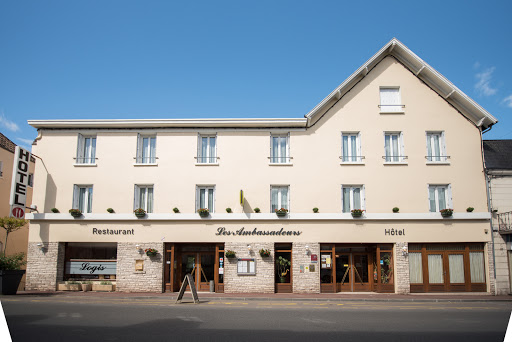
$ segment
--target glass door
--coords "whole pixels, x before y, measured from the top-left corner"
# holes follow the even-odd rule
[[[351,282],[352,276],[351,266],[352,262],[351,258],[351,254],[336,254],[336,282],[337,292],[344,292],[353,291]]]
[[[198,256],[199,263],[198,264],[198,272],[196,279],[199,279],[197,287],[199,291],[210,291],[210,281],[214,280],[215,260],[215,253],[199,253]]]
[[[428,280],[429,290],[434,291],[446,291],[445,280],[445,275],[446,273],[444,269],[444,253],[430,253],[427,255],[428,275]]]
[[[360,291],[370,291],[370,276],[369,278],[370,271],[370,267],[371,263],[369,261],[369,255],[366,253],[362,254],[356,253],[352,253],[353,267],[353,291],[357,292]]]
[[[197,276],[196,278],[197,270],[197,264],[196,266],[197,257],[196,253],[185,253],[181,255],[181,270],[179,279],[180,283],[180,287],[186,274],[191,274],[193,278],[197,289]],[[188,285],[187,287],[187,291],[190,291],[190,287]]]
[[[448,262],[449,287],[449,291],[465,291],[465,280],[464,257],[464,253],[460,252],[447,252]]]

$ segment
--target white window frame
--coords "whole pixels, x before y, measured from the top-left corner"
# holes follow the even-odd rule
[[[3,178],[3,161],[0,161],[0,178]]]
[[[384,164],[407,164],[406,159],[408,158],[405,155],[404,137],[403,132],[399,131],[385,131],[384,134]],[[386,152],[386,136],[397,136],[398,142],[397,147],[398,145],[398,150],[396,154],[392,147],[392,138],[390,138],[390,150],[391,154],[388,156]]]
[[[362,156],[361,137],[361,132],[341,132],[341,164],[360,164],[364,163],[363,161],[364,157]],[[352,141],[351,137],[356,136],[356,156],[352,155],[353,146],[352,145]],[[348,137],[347,141],[348,143],[347,152],[348,150],[347,156],[344,155],[344,150],[343,146],[344,142],[344,137]]]
[[[426,154],[427,164],[444,164],[448,163],[449,165],[446,149],[445,135],[444,131],[426,131]],[[440,157],[433,154],[429,156],[429,145],[432,153],[434,151],[434,137],[435,135],[439,136],[439,143]]]
[[[196,163],[199,164],[210,164],[217,165],[218,163],[217,151],[218,141],[216,134],[198,134],[197,152],[197,156]],[[207,138],[206,152],[206,156],[203,156],[203,138]],[[214,139],[215,147],[212,152],[211,145],[211,139]]]
[[[382,114],[402,114],[404,113],[404,109],[402,108],[406,107],[402,104],[401,89],[399,86],[381,86],[379,89],[380,104],[379,106],[381,115]],[[391,89],[396,90],[398,95],[398,103],[384,103],[383,98],[383,90],[389,90]]]
[[[288,185],[271,185],[270,188],[270,212],[272,213],[276,212],[273,209],[273,200],[272,195],[273,189],[274,189],[278,190],[277,195],[277,202],[275,208],[278,209],[284,208],[290,211],[290,186]],[[286,191],[287,198],[286,203],[283,203],[283,198],[282,200],[283,192],[285,189]]]
[[[350,213],[352,210],[356,209],[354,203],[354,191],[355,189],[359,189],[360,197],[360,208],[361,210],[365,210],[365,186],[361,184],[357,185],[351,185],[347,184],[341,186],[341,200],[342,212],[345,213]],[[349,211],[344,211],[345,206],[344,205],[344,189],[350,189],[349,196]]]
[[[452,193],[451,184],[428,184],[427,189],[428,204],[429,212],[438,212],[442,209],[451,209],[453,208],[452,197]],[[444,188],[445,190],[445,198],[446,208],[440,208],[439,203],[439,188]],[[430,200],[431,202],[430,193],[430,189],[434,187],[435,203],[435,211],[432,211],[431,209]]]
[[[154,185],[152,184],[136,184],[134,188],[134,210],[141,208],[145,210],[148,213],[153,213],[154,211]],[[142,189],[145,193],[144,203],[141,203],[140,199],[141,193]],[[148,196],[149,192],[149,189],[152,189],[151,194],[151,206],[149,209],[150,200],[149,202],[150,196]]]
[[[156,135],[147,134],[138,134],[137,142],[136,161],[136,165],[157,165],[156,160],[158,159],[156,156]],[[149,139],[147,147],[148,148],[144,148],[144,139]],[[154,147],[151,146],[154,141]]]
[[[271,165],[277,165],[282,164],[289,165],[291,164],[290,149],[290,133],[271,133],[270,138],[270,157],[269,157]],[[273,145],[274,138],[279,138],[278,148],[277,151],[276,156],[274,156],[274,143]],[[285,156],[282,155],[282,150],[281,146],[284,140],[285,146]]]
[[[214,185],[196,185],[196,213],[198,209],[202,209],[200,206],[200,200],[201,200],[200,196],[201,190],[205,190],[205,204],[204,208],[208,209],[210,213],[214,213],[215,211],[216,186]],[[212,202],[211,209],[208,201],[208,193],[211,189],[212,193]]]
[[[74,184],[72,208],[75,209],[79,209],[83,213],[92,213],[93,189],[93,185],[80,185]],[[84,194],[85,198],[81,201],[80,195],[81,189],[84,189]]]
[[[95,135],[86,135],[78,134],[77,151],[76,159],[76,164],[81,165],[96,165],[96,144],[97,140]],[[89,141],[89,145],[86,143]]]

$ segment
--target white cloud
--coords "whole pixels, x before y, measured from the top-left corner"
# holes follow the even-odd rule
[[[30,146],[31,144],[32,146],[33,140],[20,138],[18,138],[18,137],[16,138],[19,142],[20,141]]]
[[[473,68],[476,69],[474,70],[479,69],[480,65],[480,64],[478,61],[474,63]]]
[[[19,128],[17,124],[11,121],[6,118],[3,112],[1,112],[0,115],[0,122],[1,126],[2,126],[13,132],[19,131]]]
[[[496,88],[492,88],[490,84],[490,83],[495,67],[492,67],[487,69],[480,73],[478,73],[474,76],[477,78],[477,82],[475,85],[475,89],[482,95],[486,96],[490,96],[496,94],[497,90]]]
[[[510,108],[512,108],[512,94],[507,97],[503,99],[502,103],[505,103],[506,106]]]

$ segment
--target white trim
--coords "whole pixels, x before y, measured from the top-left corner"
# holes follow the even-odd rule
[[[76,164],[76,163],[72,165],[75,167],[97,167],[97,164],[96,163],[92,164]]]
[[[133,166],[158,166],[158,163],[133,163]]]

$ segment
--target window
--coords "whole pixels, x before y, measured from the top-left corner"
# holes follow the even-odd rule
[[[28,180],[28,185],[29,187],[33,187],[33,183],[34,175],[33,173],[29,173]]]
[[[271,163],[281,164],[286,163],[290,163],[289,148],[289,134],[282,135],[278,135],[272,134],[271,137],[271,158],[270,156]]]
[[[396,162],[404,162],[407,157],[403,155],[404,148],[403,143],[403,134],[400,132],[393,133],[385,133],[385,162],[389,163]]]
[[[139,208],[143,209],[148,213],[153,213],[153,198],[154,190],[153,185],[135,185],[134,206],[134,210]]]
[[[362,158],[361,152],[360,133],[342,133],[342,162],[346,163],[357,162],[362,162],[363,156]]]
[[[360,185],[355,186],[347,185],[342,185],[342,211],[345,213],[349,213],[355,209],[364,209],[364,186]]]
[[[216,135],[198,135],[198,146],[197,163],[208,164],[213,164],[217,163],[216,142]]]
[[[400,89],[397,87],[380,87],[380,109],[381,113],[403,113],[403,107],[404,107],[401,103]]]
[[[92,213],[92,207],[93,185],[74,185],[73,202],[73,206],[72,204],[73,209],[79,209],[83,213]]]
[[[271,212],[273,213],[277,210],[283,208],[289,210],[289,187],[287,186],[271,186]]]
[[[156,136],[143,136],[139,134],[138,137],[137,151],[136,164],[156,164]]]
[[[197,186],[196,201],[196,211],[199,209],[208,209],[210,213],[214,213],[215,193],[215,187],[213,186]]]
[[[427,162],[446,162],[448,158],[446,155],[446,152],[444,136],[444,132],[427,132],[426,136],[427,138]]]
[[[3,177],[3,161],[0,161],[0,177]]]
[[[81,134],[78,134],[78,142],[76,162],[78,164],[96,164],[96,159],[95,155],[96,151],[96,136],[85,136]]]
[[[429,202],[430,212],[437,212],[443,209],[451,208],[451,185],[429,185],[428,190],[429,188]]]

